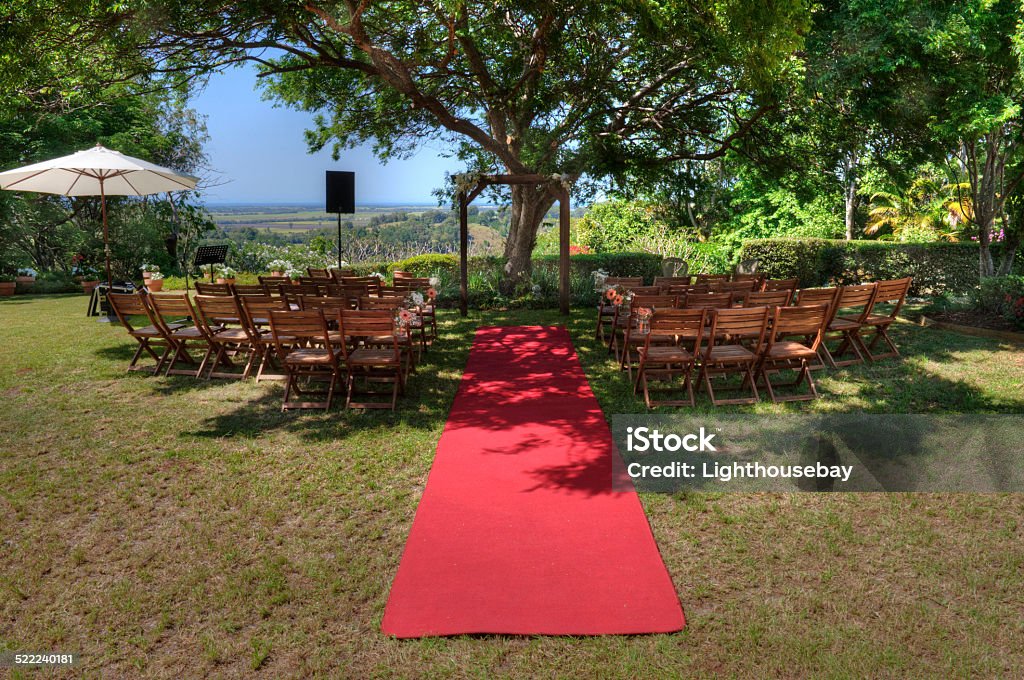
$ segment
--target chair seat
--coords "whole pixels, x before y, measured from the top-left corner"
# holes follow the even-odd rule
[[[225,328],[215,333],[214,336],[219,340],[227,342],[245,342],[249,340],[249,337],[245,330],[240,328]]]
[[[711,363],[728,363],[749,361],[753,359],[755,355],[748,349],[739,345],[726,345],[724,346],[717,346],[712,348],[707,358]]]
[[[287,354],[285,358],[286,363],[294,365],[308,365],[331,364],[331,355],[338,356],[340,352],[340,349],[305,348],[292,351]]]
[[[161,331],[152,325],[137,328],[131,331],[130,335],[137,337],[161,337],[162,335]],[[168,328],[173,331],[184,327],[184,324],[180,323],[168,324]]]
[[[893,317],[884,315],[870,315],[865,319],[864,324],[869,325],[876,325],[889,324],[894,321]]]
[[[789,359],[812,359],[817,356],[815,351],[800,343],[793,341],[777,341],[767,353],[767,358],[780,360]]]
[[[648,348],[641,348],[639,351],[641,358],[653,363],[668,363],[687,362],[691,360],[692,356],[689,352],[682,348],[675,346],[652,346]]]
[[[847,330],[853,330],[861,327],[861,322],[842,317],[836,317],[829,325],[829,329],[838,331]]]
[[[204,337],[202,331],[198,328],[192,326],[190,327],[180,328],[172,331],[172,337],[182,339],[198,339]]]
[[[375,366],[398,365],[400,360],[392,351],[362,348],[359,348],[349,353],[347,362],[351,365],[366,366]]]

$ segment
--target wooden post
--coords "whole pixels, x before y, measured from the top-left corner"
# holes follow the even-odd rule
[[[465,192],[459,192],[459,214],[460,226],[459,237],[460,259],[460,315],[465,318],[468,313],[468,264],[467,260],[468,238],[468,204],[467,197]]]
[[[560,209],[559,228],[559,298],[560,314],[566,316],[570,314],[570,257],[569,253],[570,237],[570,209],[568,192],[563,188],[558,193],[558,197]]]

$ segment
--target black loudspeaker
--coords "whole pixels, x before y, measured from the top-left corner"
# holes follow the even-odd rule
[[[326,213],[355,213],[355,195],[354,188],[355,173],[348,171],[326,171]]]

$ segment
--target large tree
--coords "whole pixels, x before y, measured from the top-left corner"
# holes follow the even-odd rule
[[[154,73],[192,76],[241,62],[256,62],[272,99],[319,114],[307,140],[314,150],[332,145],[336,150],[372,140],[378,155],[385,159],[411,153],[430,139],[452,142],[471,173],[540,174],[585,190],[588,183],[615,174],[683,159],[704,160],[721,157],[776,104],[778,92],[797,65],[793,57],[808,19],[803,0],[653,2],[642,0],[584,3],[561,0],[527,0],[513,3],[341,0],[210,2],[206,0],[132,0],[89,12],[92,26],[116,26],[122,41],[141,47]],[[545,185],[512,187],[506,289],[528,276],[538,226],[554,200]]]

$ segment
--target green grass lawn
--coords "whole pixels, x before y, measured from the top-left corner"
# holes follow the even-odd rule
[[[442,339],[428,354],[397,413],[280,413],[281,385],[157,378],[123,372],[134,348],[122,329],[84,317],[85,297],[5,299],[0,310],[0,650],[81,652],[83,669],[105,677],[154,677],[323,675],[640,677],[651,676],[919,677],[925,675],[1017,676],[1024,665],[1024,496],[1008,494],[703,494],[642,496],[658,543],[688,617],[688,626],[681,634],[579,638],[480,636],[404,641],[388,639],[378,631],[384,605],[477,324],[560,323],[556,312],[476,313],[465,321],[442,309]],[[1023,412],[1024,356],[1021,346],[902,324],[893,332],[906,358],[821,374],[822,399],[811,404],[749,407],[746,411]],[[643,411],[624,377],[591,339],[592,313],[586,309],[567,320],[581,359],[606,414]]]

